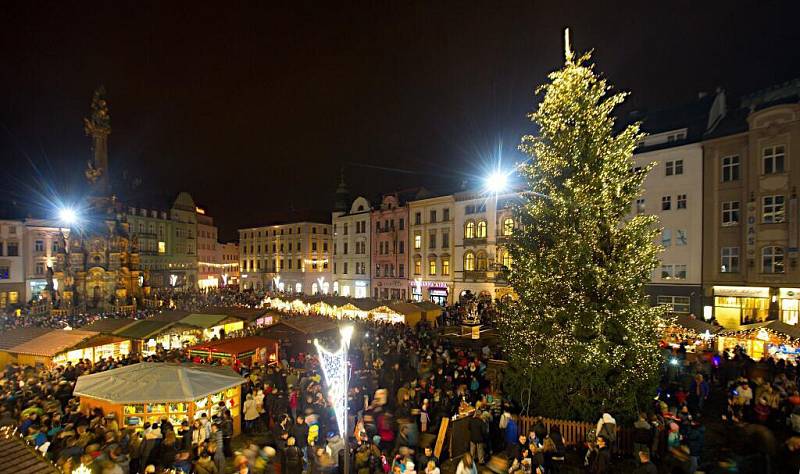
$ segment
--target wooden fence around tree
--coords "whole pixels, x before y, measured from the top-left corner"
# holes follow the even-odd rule
[[[596,424],[587,422],[542,418],[542,422],[548,431],[553,426],[557,426],[562,435],[565,445],[569,447],[582,447],[587,439],[587,433],[593,433],[596,429]],[[632,429],[617,426],[617,438],[615,442],[611,447],[615,453],[631,454],[633,447]],[[527,434],[532,431],[537,419],[536,417],[521,416],[518,420],[519,434]]]

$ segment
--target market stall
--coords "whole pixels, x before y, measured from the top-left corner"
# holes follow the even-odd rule
[[[0,332],[0,367],[4,367],[8,364],[18,362],[18,354],[10,351],[11,348],[15,347],[51,331],[51,328],[27,327],[20,328],[8,329]]]
[[[421,307],[411,303],[397,302],[389,305],[389,308],[397,314],[397,315],[402,316],[402,322],[410,326],[415,326],[422,320],[424,311]]]
[[[184,421],[197,419],[204,413],[212,417],[220,412],[220,401],[231,411],[235,435],[241,432],[240,385],[246,381],[229,367],[188,364],[164,363],[139,363],[107,371],[78,377],[73,395],[79,396],[82,411],[100,407],[105,414],[115,413],[122,426],[140,430],[145,422],[157,422],[166,417],[176,428]]]
[[[781,321],[773,320],[749,325],[743,325],[736,329],[723,330],[717,333],[717,349],[720,353],[726,350],[733,351],[737,346],[743,349],[749,357],[758,360],[766,356],[795,360],[800,357],[800,327],[787,324]]]
[[[125,338],[100,334],[92,331],[51,329],[36,337],[3,351],[8,354],[10,358],[21,364],[30,365],[41,363],[47,366],[60,365],[69,362],[76,363],[84,359],[96,361],[110,357],[120,357],[129,354],[131,349],[130,341]]]
[[[314,350],[313,341],[316,337],[320,339],[331,335],[335,335],[338,331],[338,325],[336,321],[325,317],[319,317],[309,316],[307,317],[299,317],[282,320],[261,330],[260,335],[269,339],[278,341],[282,344],[286,343],[292,347],[292,352],[309,352]]]
[[[722,330],[722,328],[697,319],[689,315],[683,314],[679,314],[675,318],[672,324],[665,328],[663,334],[663,340],[666,344],[677,347],[682,344],[691,351],[701,351],[713,349],[713,341],[716,334]]]
[[[193,326],[189,326],[174,322],[149,319],[151,320],[141,320],[114,332],[113,335],[127,339],[131,341],[131,352],[147,355],[155,352],[159,344],[165,349],[180,348],[187,344],[195,344],[202,334],[202,329]]]
[[[257,336],[246,337],[217,340],[201,343],[189,348],[189,355],[197,362],[204,360],[211,362],[216,360],[236,368],[240,365],[250,366],[254,362],[265,364],[276,362],[278,353],[278,341]]]

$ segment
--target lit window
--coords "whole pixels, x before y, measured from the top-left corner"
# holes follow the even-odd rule
[[[450,264],[449,259],[445,258],[442,258],[441,267],[442,265],[442,275],[445,276],[449,276],[450,274]]]
[[[504,236],[508,236],[512,235],[514,228],[514,221],[512,218],[508,217],[503,220],[503,226],[502,231]]]
[[[414,274],[417,275],[421,275],[421,259],[417,256],[414,260]]]
[[[784,196],[780,195],[776,195],[774,196],[764,196],[762,199],[763,206],[762,207],[762,223],[779,223],[784,221]]]
[[[434,276],[436,275],[437,269],[437,265],[436,260],[430,260],[429,263],[429,275]]]
[[[418,250],[419,249],[421,249],[421,245],[422,235],[419,233],[415,233],[414,240],[414,248]]]
[[[166,243],[163,241],[159,241],[158,244],[158,252],[159,254],[163,254],[166,253]]]
[[[479,238],[486,238],[487,234],[487,225],[486,221],[479,221],[477,225],[477,232],[476,237]]]
[[[784,166],[785,158],[785,148],[782,144],[778,146],[768,147],[763,150],[763,174],[783,173],[785,170]]]
[[[486,271],[488,266],[488,262],[487,258],[486,253],[481,251],[482,252],[478,252],[476,259],[476,267],[478,271]]]
[[[783,247],[770,246],[762,248],[762,271],[765,273],[784,273],[784,251]]]
[[[475,237],[475,223],[471,221],[466,223],[465,228],[464,238],[467,239],[471,239]]]
[[[467,252],[464,256],[464,270],[467,271],[474,271],[475,269],[475,255],[471,252]]]
[[[507,268],[505,269],[510,269],[512,265],[512,259],[509,251],[507,250],[501,250],[500,254],[501,256],[500,260],[503,267]]]

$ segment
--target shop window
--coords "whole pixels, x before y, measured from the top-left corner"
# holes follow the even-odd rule
[[[737,225],[739,223],[739,219],[740,205],[739,201],[727,201],[722,203],[722,225],[725,226]]]
[[[690,313],[690,298],[685,296],[657,296],[657,304],[661,306],[667,306],[671,312],[676,313],[686,314]]]
[[[763,169],[763,174],[783,173],[785,169],[784,165],[785,161],[785,148],[782,144],[777,146],[764,148],[762,157]]]
[[[724,273],[739,273],[739,247],[722,247],[721,252],[721,266],[720,271]]]
[[[797,325],[800,320],[800,300],[793,298],[781,298],[781,321],[790,325]]]
[[[762,223],[779,223],[784,221],[784,196],[780,195],[775,195],[773,196],[764,196],[762,199]]]
[[[782,247],[772,246],[767,246],[762,249],[762,273],[784,273],[784,250]]]
[[[467,252],[464,256],[464,271],[474,271],[475,269],[475,255],[471,252]]]

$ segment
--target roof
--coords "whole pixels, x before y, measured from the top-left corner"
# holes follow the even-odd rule
[[[193,313],[180,320],[180,324],[194,326],[206,329],[216,326],[223,320],[227,318],[227,315]]]
[[[53,330],[52,328],[30,327],[24,327],[22,328],[11,329],[0,332],[0,350],[5,350],[29,341]]]
[[[351,302],[353,305],[360,309],[364,311],[369,311],[378,307],[383,304],[376,301],[370,298],[364,298],[362,299],[357,299]]]
[[[391,303],[388,307],[394,311],[400,314],[407,315],[423,312],[422,308],[416,305],[409,303],[401,302],[396,303]]]
[[[693,101],[682,104],[644,112],[634,111],[619,122],[618,129],[639,121],[641,131],[650,134],[657,134],[687,128],[686,139],[656,144],[636,148],[636,153],[640,153],[697,142],[702,140],[708,124],[708,119],[712,104],[715,98],[715,94],[710,94]]]
[[[258,336],[248,336],[248,337],[225,339],[198,344],[189,348],[190,351],[206,351],[214,353],[222,353],[234,355],[252,351],[256,349],[270,345],[275,344],[274,340]]]
[[[428,312],[433,311],[437,311],[441,312],[443,309],[440,305],[433,303],[429,301],[422,301],[413,303],[415,305],[421,308],[425,311]]]
[[[117,404],[128,404],[193,401],[244,383],[244,379],[229,367],[170,363],[139,363],[99,373],[80,376],[75,386],[74,395],[102,400]]]
[[[148,339],[153,336],[175,324],[174,322],[151,320],[140,320],[133,324],[114,332],[114,335],[131,339]]]
[[[98,332],[79,330],[53,330],[21,344],[8,349],[9,352],[40,356],[51,357],[73,348],[79,344],[92,337],[99,334]]]
[[[84,330],[93,331],[105,334],[111,334],[119,330],[136,322],[137,320],[130,318],[121,318],[117,319],[111,318],[106,318],[97,320],[87,325],[83,326],[78,329]]]
[[[743,325],[735,329],[731,329],[721,330],[717,335],[724,336],[734,335],[738,333],[764,328],[792,339],[800,339],[800,327],[788,324],[778,320],[771,320],[747,325]]]
[[[261,333],[262,335],[276,339],[283,337],[288,337],[300,335],[306,335],[317,334],[336,330],[338,326],[334,320],[322,317],[303,317],[286,320],[282,320],[263,329]]]
[[[149,318],[149,320],[158,321],[177,322],[181,320],[190,314],[192,314],[188,311],[166,311]]]
[[[31,474],[57,474],[60,472],[56,467],[41,456],[32,448],[26,445],[22,438],[13,435],[9,436],[4,435],[0,437],[0,474],[22,473]]]
[[[720,332],[722,328],[705,322],[685,314],[678,314],[675,321],[676,324],[682,327],[696,332],[700,334],[704,333],[708,330],[711,335]]]
[[[261,318],[269,312],[269,308],[258,308],[234,307],[208,307],[191,314],[210,314],[223,315],[244,321],[251,322]]]

